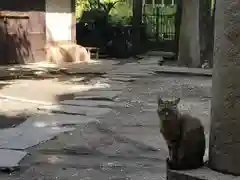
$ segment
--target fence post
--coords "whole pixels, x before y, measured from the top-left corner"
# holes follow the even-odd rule
[[[181,24],[182,12],[182,0],[177,0],[176,3],[177,8],[176,6],[177,11],[176,9],[175,20],[175,53],[176,59],[178,59],[179,49],[179,44],[180,28]]]
[[[132,6],[133,14],[133,48],[134,54],[137,54],[140,50],[141,46],[140,41],[140,27],[142,23],[142,12],[143,8],[142,7],[143,5],[142,0],[133,0],[133,8]]]
[[[156,34],[155,35],[156,41],[159,41],[159,22],[160,14],[159,10],[160,10],[158,6],[156,8],[156,23],[155,21],[156,25]]]

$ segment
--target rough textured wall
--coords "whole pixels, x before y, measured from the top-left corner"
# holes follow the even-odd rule
[[[239,154],[240,150],[240,83],[239,79],[240,73],[240,0],[216,0],[215,33],[214,62],[212,101],[212,119],[209,149],[209,164],[211,168],[218,171],[240,175],[240,158]]]

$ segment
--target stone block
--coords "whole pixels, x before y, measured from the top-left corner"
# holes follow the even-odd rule
[[[167,169],[167,180],[240,180],[240,176],[234,176],[220,173],[211,169],[207,167],[203,167],[198,169],[192,170],[180,171],[170,170],[172,169]]]

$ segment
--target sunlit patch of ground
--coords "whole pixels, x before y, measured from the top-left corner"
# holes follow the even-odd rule
[[[64,81],[60,81],[57,79],[35,80],[17,80],[1,82],[0,85],[3,84],[0,89],[0,128],[7,128],[15,126],[25,121],[26,117],[35,114],[39,114],[38,108],[39,106],[50,105],[54,104],[58,106],[59,101],[73,99],[75,94],[85,92],[94,89],[103,89],[108,88],[111,86],[105,79],[100,79],[88,82],[83,80],[86,77],[74,77],[68,79]]]

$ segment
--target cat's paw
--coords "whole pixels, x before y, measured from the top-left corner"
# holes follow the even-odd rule
[[[178,168],[175,162],[168,158],[166,159],[167,165],[168,168],[173,170],[177,170]]]
[[[166,159],[167,166],[171,169],[171,167],[173,164],[173,163],[169,157]]]

